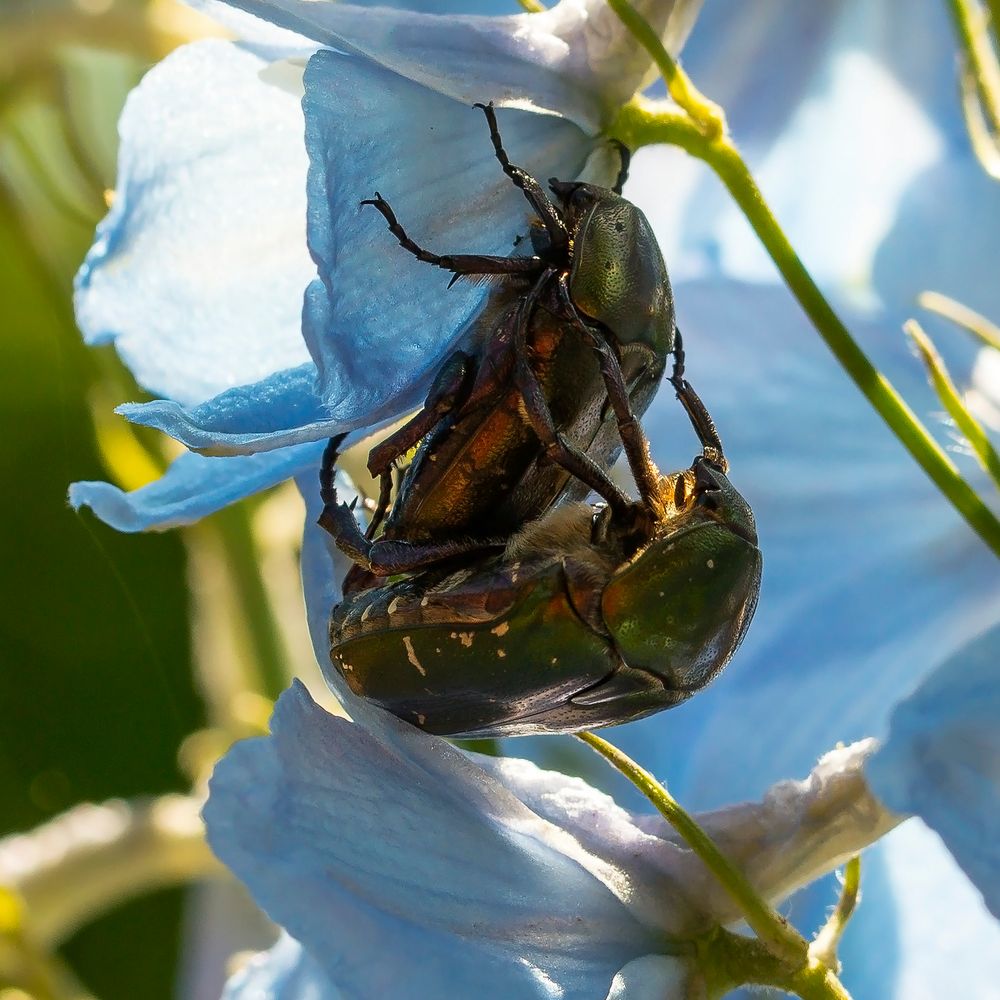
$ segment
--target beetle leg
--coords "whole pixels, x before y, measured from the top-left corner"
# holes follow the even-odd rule
[[[371,540],[387,514],[390,503],[392,490],[392,478],[391,469],[387,469],[379,476],[380,484],[380,489],[378,501],[373,510],[365,535],[367,539]]]
[[[647,438],[631,407],[631,402],[619,360],[604,335],[586,324],[573,303],[565,275],[561,273],[558,284],[559,294],[563,305],[586,340],[596,353],[610,403],[615,414],[619,432],[630,468],[643,502],[655,514],[659,509],[660,475],[650,457]]]
[[[614,184],[611,189],[615,194],[622,195],[624,185],[628,179],[632,153],[630,149],[623,143],[619,140],[615,139],[611,141],[618,151],[620,159],[620,167],[618,175]]]
[[[382,441],[369,452],[368,469],[373,476],[384,476],[394,462],[412,448],[449,413],[462,403],[467,396],[474,373],[473,358],[459,350],[450,356],[432,383],[423,407],[413,418]]]
[[[335,467],[340,445],[346,435],[342,434],[330,439],[323,453],[319,474],[321,499],[325,505],[317,521],[333,538],[338,547],[352,560],[362,566],[367,564],[371,543],[361,531],[353,512],[353,508],[339,501],[335,483]]]
[[[392,234],[403,248],[421,261],[454,273],[453,282],[463,276],[532,276],[540,272],[546,265],[539,257],[507,257],[469,254],[455,255],[438,255],[422,248],[409,237],[397,219],[389,203],[376,191],[374,198],[361,201],[360,206],[370,205],[375,207],[384,217]]]
[[[628,497],[591,458],[570,444],[556,429],[552,415],[536,377],[528,361],[527,346],[527,326],[533,309],[543,288],[548,284],[555,272],[550,270],[543,275],[519,305],[514,337],[514,382],[523,399],[525,412],[549,459],[559,465],[601,496],[617,515],[628,516],[635,506]]]
[[[478,555],[502,551],[506,544],[504,540],[488,539],[463,539],[451,541],[421,543],[390,539],[379,539],[370,545],[366,566],[369,571],[377,576],[382,577],[415,571],[449,560],[471,555]]]
[[[492,101],[488,104],[477,103],[473,106],[481,109],[486,117],[496,157],[504,172],[524,195],[539,217],[549,237],[551,247],[559,252],[569,246],[569,235],[559,212],[536,179],[524,169],[511,164],[503,145],[496,118],[495,110]]]
[[[675,360],[670,380],[678,398],[685,410],[702,446],[704,457],[717,466],[725,473],[728,469],[728,463],[725,457],[721,440],[712,418],[704,404],[684,376],[685,364],[685,354],[680,330],[677,329],[674,352]]]

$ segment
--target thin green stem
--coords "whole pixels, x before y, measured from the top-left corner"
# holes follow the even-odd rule
[[[1000,351],[1000,328],[984,316],[961,303],[943,294],[927,290],[919,295],[917,301],[921,307],[946,318],[965,329],[979,339],[984,345]]]
[[[977,0],[948,0],[948,4],[963,53],[975,81],[980,100],[991,130],[995,135],[1000,134],[1000,65],[987,30],[987,14]],[[995,13],[991,6],[991,14]]]
[[[665,48],[659,36],[637,10],[626,0],[607,0],[609,6],[652,58],[666,83],[672,100],[688,114],[703,135],[710,140],[718,139],[726,133],[727,126],[723,109],[702,94]]]
[[[709,141],[687,116],[658,108],[656,104],[637,97],[623,109],[612,133],[632,148],[663,142],[677,145],[710,164],[750,223],[793,294],[839,363],[915,460],[995,554],[1000,557],[1000,521],[964,479],[952,461],[890,383],[872,364],[820,291],[783,232],[738,150],[727,138]]]
[[[861,856],[855,856],[845,865],[841,895],[833,911],[810,945],[809,954],[812,959],[827,968],[839,969],[837,954],[841,938],[855,910],[860,897]]]
[[[965,66],[961,72],[960,87],[962,112],[973,151],[983,169],[992,179],[1000,181],[1000,138],[990,131],[980,99],[974,75]]]
[[[784,961],[796,964],[804,963],[808,945],[804,938],[761,897],[745,876],[718,848],[696,822],[651,775],[610,743],[590,732],[580,732],[577,737],[591,747],[634,784],[678,832],[693,851],[709,869],[738,905],[748,924],[773,954]]]
[[[927,369],[931,383],[946,410],[968,442],[980,463],[1000,489],[1000,457],[983,428],[967,408],[942,359],[930,338],[915,320],[910,320],[904,326],[904,330],[916,346]]]

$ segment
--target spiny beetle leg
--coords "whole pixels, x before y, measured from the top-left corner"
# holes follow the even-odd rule
[[[340,446],[347,434],[341,434],[330,439],[323,453],[319,474],[320,494],[324,506],[317,523],[331,535],[337,545],[347,556],[360,565],[366,565],[371,544],[361,531],[353,512],[353,508],[339,501],[335,483],[335,468]]]
[[[678,399],[684,408],[702,446],[705,459],[717,466],[725,473],[728,469],[728,463],[725,457],[723,446],[713,420],[707,409],[689,382],[684,378],[685,356],[681,333],[677,329],[674,352],[675,361],[670,381],[675,390]]]
[[[394,462],[404,455],[434,428],[440,420],[463,402],[468,394],[475,371],[473,359],[463,352],[457,351],[449,357],[433,381],[422,409],[405,424],[371,450],[368,459],[368,470],[374,476],[386,476]]]
[[[320,495],[325,506],[336,506],[339,502],[335,484],[335,470],[336,462],[339,457],[339,447],[347,435],[343,433],[330,439],[323,452],[319,473]]]
[[[565,275],[560,275],[558,284],[561,302],[586,340],[595,351],[611,405],[616,417],[619,432],[630,468],[643,501],[652,513],[659,509],[659,473],[650,458],[646,436],[632,410],[630,398],[618,358],[603,333],[588,326],[579,313],[572,300]]]
[[[551,247],[556,250],[563,250],[568,246],[569,236],[561,216],[537,180],[525,170],[512,164],[504,148],[497,121],[493,102],[488,104],[476,103],[475,107],[483,111],[488,123],[490,134],[496,157],[504,172],[522,192],[541,220],[548,234]]]
[[[542,291],[555,275],[554,269],[545,273],[520,303],[515,327],[514,344],[515,368],[514,376],[515,384],[523,399],[525,412],[549,459],[559,465],[605,499],[614,512],[622,516],[628,516],[635,504],[614,484],[603,470],[587,455],[571,445],[556,429],[552,415],[528,358],[527,347],[527,327],[534,307]]]
[[[370,205],[375,207],[384,217],[392,234],[403,248],[421,261],[451,272],[457,278],[463,276],[533,276],[545,268],[544,262],[539,257],[504,257],[489,255],[438,255],[424,249],[411,239],[398,221],[389,203],[376,191],[374,198],[361,201],[360,206]]]

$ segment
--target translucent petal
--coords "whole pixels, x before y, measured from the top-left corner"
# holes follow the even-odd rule
[[[615,972],[632,959],[652,950],[653,936],[634,921],[617,897],[584,866],[591,863],[574,842],[535,816],[443,741],[429,738],[398,722],[398,743],[382,742],[362,727],[319,710],[298,683],[278,701],[270,737],[239,743],[217,767],[205,813],[212,848],[247,883],[264,909],[308,949],[330,979],[350,996],[406,995],[418,1000],[450,995],[492,998],[606,995]]]
[[[205,41],[181,48],[149,72],[129,99],[120,123],[121,149],[115,200],[76,279],[77,319],[89,343],[113,341],[142,386],[183,403],[193,403],[308,360],[300,331],[301,295],[316,271],[305,246],[305,180],[307,167],[297,93],[263,79],[266,61],[227,42]]]
[[[1000,627],[995,627],[951,657],[924,680],[915,692],[893,710],[888,740],[868,765],[869,780],[882,800],[897,812],[918,815],[937,832],[984,896],[987,905],[996,916],[1000,916],[1000,698]]]
[[[171,400],[159,400],[142,404],[125,404],[115,410],[135,423],[155,428],[165,432],[192,449],[208,454],[227,455],[248,454],[331,437],[342,429],[339,422],[331,421],[316,391],[316,368],[311,362],[294,369],[278,371],[253,384],[230,389],[203,403],[186,408]]]
[[[190,453],[183,454],[174,461],[161,478],[140,489],[127,493],[109,483],[99,482],[77,482],[70,487],[69,500],[73,508],[90,507],[101,520],[120,531],[129,532],[166,529],[195,522],[229,504],[288,479],[307,468],[317,468],[326,442],[316,442],[258,455],[227,457],[206,457]]]
[[[652,62],[628,34],[616,16],[599,0],[563,2],[544,13],[503,17],[457,14],[441,17],[386,7],[370,8],[320,0],[229,0],[231,5],[333,48],[367,57],[398,74],[464,104],[492,100],[499,105],[529,107],[564,116],[593,134],[607,124],[609,116],[634,93],[647,74]],[[701,0],[643,0],[637,5],[673,52],[678,52],[697,14]]]
[[[385,418],[417,403],[485,293],[482,286],[463,281],[448,289],[449,274],[413,258],[398,246],[378,211],[358,204],[378,191],[388,200],[413,240],[438,253],[510,254],[518,237],[526,234],[531,213],[525,200],[496,163],[483,114],[367,62],[325,51],[313,57],[306,72],[304,102],[311,167],[309,178],[309,241],[322,281],[311,285],[304,309],[304,334],[320,371],[321,393],[333,418],[352,426]],[[512,159],[539,176],[577,177],[594,144],[571,123],[524,112],[500,111],[500,125]]]

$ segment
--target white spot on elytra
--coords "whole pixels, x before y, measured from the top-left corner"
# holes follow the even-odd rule
[[[501,648],[497,648],[497,654],[498,658],[505,658],[506,654],[505,650]]]
[[[462,632],[457,634],[457,638],[460,640],[463,647],[469,648],[473,645],[474,633],[472,632]],[[455,632],[451,635],[455,636]]]
[[[490,630],[492,634],[498,637],[503,637],[509,630],[509,623],[505,622]]]
[[[715,568],[715,564],[713,559],[708,559],[706,564],[708,569],[713,569]]]
[[[403,636],[402,640],[407,656],[408,660],[419,672],[422,676],[426,676],[426,672],[419,660],[415,652],[410,636]]]

